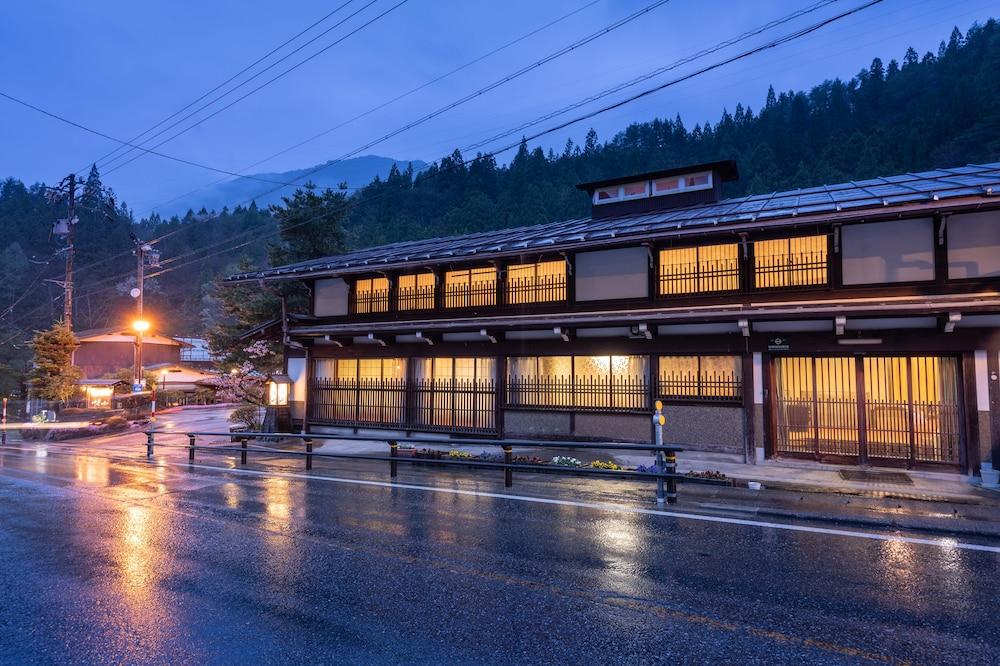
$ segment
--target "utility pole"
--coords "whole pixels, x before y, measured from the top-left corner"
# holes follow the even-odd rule
[[[64,323],[72,331],[73,303],[73,264],[75,251],[74,244],[74,230],[76,225],[75,204],[76,177],[73,172],[69,175],[68,192],[68,215],[69,227],[67,241],[64,310]]]
[[[76,189],[78,184],[75,173],[71,173],[67,178],[63,179],[58,188],[51,189],[49,195],[51,203],[56,203],[61,196],[65,188],[67,199],[67,217],[56,222],[53,226],[53,233],[60,236],[64,236],[66,240],[66,258],[65,277],[62,283],[52,280],[64,289],[64,306],[63,321],[68,328],[72,329],[73,308],[73,267],[75,251],[75,227],[77,222],[76,211]]]
[[[131,294],[136,300],[136,318],[132,325],[135,332],[133,372],[133,391],[137,387],[143,388],[143,333],[149,329],[150,325],[144,318],[143,304],[144,290],[145,267],[147,263],[154,267],[159,265],[159,252],[153,249],[151,245],[141,241],[133,234],[131,237],[135,245],[134,253],[137,259],[137,283]]]
[[[141,385],[143,377],[142,372],[142,334],[145,327],[143,316],[144,263],[145,248],[149,246],[137,241],[135,252],[137,258],[136,315],[134,326],[136,331],[134,351],[133,374],[133,386]]]

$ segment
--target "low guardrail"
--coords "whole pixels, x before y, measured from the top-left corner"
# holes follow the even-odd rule
[[[505,487],[512,488],[514,471],[612,478],[655,480],[657,485],[657,503],[677,503],[677,483],[684,480],[705,483],[720,483],[709,479],[692,479],[676,472],[676,454],[684,449],[679,446],[664,444],[569,442],[512,439],[496,440],[450,438],[445,441],[414,437],[374,437],[366,435],[268,432],[222,432],[147,430],[146,457],[152,458],[156,447],[185,448],[188,452],[188,460],[193,463],[198,450],[239,454],[241,465],[247,464],[248,454],[266,454],[305,457],[305,470],[311,470],[315,458],[346,459],[385,462],[389,463],[390,478],[397,478],[399,463],[422,464],[445,467],[454,465],[503,470]],[[611,470],[554,465],[545,465],[513,462],[513,447],[531,448],[598,449],[608,451],[646,451],[654,454],[659,471]],[[467,459],[441,459],[404,457],[399,455],[399,443],[431,445],[452,445],[499,446],[503,452],[504,462]],[[386,441],[389,455],[357,454],[313,451],[316,440]],[[302,440],[304,450],[284,449],[249,445],[250,440]],[[198,444],[198,437],[223,437],[238,442],[238,446]],[[188,438],[188,444],[156,443],[156,435],[182,435]]]

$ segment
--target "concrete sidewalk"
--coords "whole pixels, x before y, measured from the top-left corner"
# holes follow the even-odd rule
[[[678,469],[681,473],[696,472],[720,472],[740,487],[756,480],[765,488],[814,493],[831,493],[871,497],[973,504],[996,505],[1000,510],[1000,492],[981,488],[976,479],[957,473],[917,471],[900,469],[864,468],[871,472],[888,472],[910,482],[848,480],[841,476],[840,471],[859,469],[853,466],[841,466],[805,461],[771,460],[756,464],[744,464],[740,455],[686,451],[678,454]],[[643,452],[630,453],[618,452],[613,455],[606,451],[590,449],[514,447],[514,455],[535,456],[545,459],[558,455],[568,455],[587,463],[598,459],[613,460],[624,466],[650,465],[655,462],[652,456]],[[386,440],[374,438],[370,440],[328,440],[315,450],[334,450],[346,453],[388,453]],[[429,438],[414,446],[418,448],[456,449],[475,454],[485,451],[497,453],[500,448],[486,440],[480,446],[453,446],[445,439]]]
[[[678,468],[681,473],[694,472],[719,471],[740,484],[753,481],[760,482],[764,488],[775,488],[804,492],[827,493],[920,500],[941,501],[968,504],[996,504],[1000,508],[1000,494],[978,486],[978,478],[952,472],[936,472],[870,467],[862,469],[878,474],[887,473],[893,477],[908,478],[910,482],[894,482],[890,480],[857,481],[843,478],[840,472],[859,470],[853,466],[841,466],[808,461],[769,460],[755,464],[741,463],[741,457],[691,451],[678,454]]]

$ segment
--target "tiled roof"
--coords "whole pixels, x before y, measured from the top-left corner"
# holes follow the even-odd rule
[[[589,241],[595,242],[702,227],[720,227],[751,222],[945,200],[963,197],[1000,195],[1000,162],[903,174],[768,194],[749,195],[711,203],[627,216],[598,219],[585,218],[457,236],[400,242],[260,271],[229,276],[228,280],[305,276],[314,273],[354,272],[361,268],[379,269],[388,266],[424,261],[447,261],[521,251],[540,250]]]

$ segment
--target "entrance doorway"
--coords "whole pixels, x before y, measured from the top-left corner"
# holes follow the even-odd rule
[[[838,462],[865,463],[912,466],[925,463],[959,465],[962,436],[957,359],[952,357],[925,356],[831,357],[779,357],[774,360],[774,407],[775,453]]]

